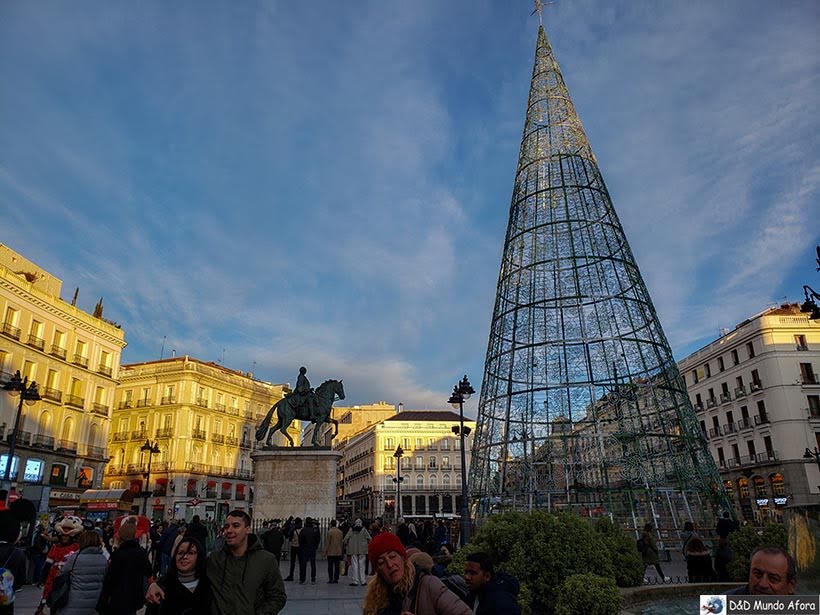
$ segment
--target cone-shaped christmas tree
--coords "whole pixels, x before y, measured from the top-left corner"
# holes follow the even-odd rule
[[[477,516],[510,509],[574,510],[587,516],[610,515],[633,526],[650,521],[661,527],[677,527],[687,520],[713,521],[714,506],[727,503],[720,479],[665,336],[542,26],[539,31],[532,79],[489,338],[470,473],[470,489]]]

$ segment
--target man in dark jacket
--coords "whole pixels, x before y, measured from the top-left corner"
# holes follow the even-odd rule
[[[212,586],[214,595],[211,615],[276,615],[284,608],[287,598],[284,585],[275,557],[263,548],[260,540],[251,532],[249,515],[244,511],[234,510],[227,515],[225,527],[225,545],[221,550],[210,553],[207,560],[207,576]],[[154,583],[149,588],[145,598],[149,603],[159,604],[165,594],[158,584]]]
[[[208,534],[208,530],[201,522],[199,515],[194,515],[191,522],[187,527],[185,531],[185,536],[191,537],[197,539],[207,550]]]
[[[722,517],[717,523],[716,528],[716,532],[720,538],[728,538],[729,534],[739,529],[738,523],[730,518],[730,512],[724,512]]]
[[[171,561],[173,547],[178,531],[178,526],[176,522],[172,522],[163,531],[160,537],[159,543],[160,561],[160,575],[164,575],[166,573]]]
[[[305,526],[302,530],[299,537],[299,556],[300,584],[306,583],[306,575],[307,563],[310,562],[311,568],[311,584],[316,584],[316,553],[320,543],[320,533],[316,523],[308,516],[305,521]]]
[[[411,545],[411,541],[410,530],[403,517],[398,517],[398,524],[396,530],[396,535],[401,541],[403,546],[408,547]]]
[[[488,555],[484,553],[478,552],[467,556],[464,578],[470,591],[464,600],[476,615],[493,615],[497,614],[512,615],[520,615],[521,611],[516,602],[516,597],[519,590],[519,583],[514,577],[501,573],[494,573],[493,563]]]
[[[152,575],[151,565],[147,555],[136,540],[137,525],[133,523],[123,522],[118,531],[119,546],[111,555],[96,608],[98,612],[104,615],[134,615],[143,606],[144,584]]]
[[[274,519],[271,524],[271,528],[262,534],[261,538],[264,548],[275,556],[278,562],[280,561],[282,549],[284,542],[284,535],[279,527],[280,519]]]

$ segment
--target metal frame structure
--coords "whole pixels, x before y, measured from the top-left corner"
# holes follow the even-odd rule
[[[471,500],[477,518],[511,509],[573,510],[587,516],[608,515],[635,528],[648,521],[659,527],[680,527],[687,519],[712,522],[717,508],[729,506],[715,463],[711,457],[680,374],[543,28],[540,27],[527,109],[489,337],[470,472]]]

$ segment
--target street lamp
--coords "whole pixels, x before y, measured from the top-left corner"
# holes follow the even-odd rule
[[[813,451],[808,448],[806,448],[802,458],[809,460],[814,458],[818,466],[819,471],[820,469],[820,450],[816,446]]]
[[[801,306],[801,312],[809,314],[809,320],[816,320],[820,319],[820,306],[818,306],[815,300],[820,300],[820,294],[806,284],[803,287],[805,297],[805,301]]]
[[[401,458],[405,455],[401,445],[398,445],[393,455],[396,460],[396,477],[392,479],[396,484],[397,488],[396,507],[395,506],[396,514],[396,522],[402,516],[401,503],[401,484],[404,479],[400,474],[401,468]]]
[[[461,487],[462,495],[461,518],[460,545],[463,547],[469,541],[470,526],[467,487],[467,475],[465,441],[465,436],[469,434],[469,428],[464,426],[464,418],[463,407],[464,403],[475,391],[471,385],[466,374],[461,381],[454,387],[453,392],[448,402],[454,407],[459,409],[460,420],[459,426],[452,428],[455,434],[457,429],[460,437],[461,461]]]
[[[2,388],[14,397],[20,396],[19,404],[17,408],[14,426],[9,444],[9,451],[4,474],[3,480],[5,484],[9,483],[11,470],[22,411],[24,401],[28,405],[32,405],[41,398],[37,388],[36,382],[28,383],[28,377],[21,377],[19,369],[11,379]]]
[[[148,458],[147,471],[142,474],[146,480],[145,489],[142,493],[144,498],[142,515],[147,517],[147,506],[148,500],[152,493],[150,489],[150,484],[151,466],[153,455],[162,453],[156,441],[153,445],[148,439],[139,449],[144,453],[148,453]]]

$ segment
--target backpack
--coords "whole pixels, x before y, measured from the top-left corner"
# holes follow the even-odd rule
[[[7,567],[9,562],[15,553],[15,548],[13,547],[2,568],[0,568],[0,606],[4,606],[13,604],[15,598],[14,583],[14,575],[11,570]]]
[[[642,537],[638,539],[636,544],[638,552],[644,555],[647,549],[647,545],[645,539]]]

